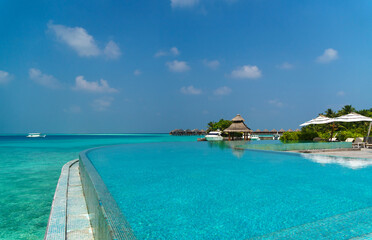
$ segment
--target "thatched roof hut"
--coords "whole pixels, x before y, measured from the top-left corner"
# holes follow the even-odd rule
[[[224,130],[224,132],[230,133],[235,132],[241,133],[252,132],[252,130],[247,127],[244,122],[244,119],[239,115],[241,114],[237,114],[237,116],[232,119],[232,123],[229,127]]]
[[[183,129],[176,129],[174,130],[173,130],[169,133],[172,135],[183,135],[185,133]]]
[[[284,129],[280,129],[279,132],[282,133],[286,131]]]
[[[274,129],[269,132],[273,133],[275,133],[279,132],[275,129]]]
[[[292,129],[288,129],[287,132],[293,132],[293,130]]]
[[[239,115],[241,114],[237,114],[232,120],[232,124],[227,128],[223,131],[229,134],[229,140],[231,139],[230,137],[231,133],[243,133],[244,140],[245,139],[247,139],[249,133],[253,131],[245,125],[244,121],[246,121]]]
[[[240,114],[238,114],[230,121],[235,122],[244,122],[245,121],[244,118],[242,118]]]
[[[264,129],[263,132],[268,133],[270,132],[268,129]]]
[[[301,130],[300,129],[296,129],[295,132],[300,132]]]

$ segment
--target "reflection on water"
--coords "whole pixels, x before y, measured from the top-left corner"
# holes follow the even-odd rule
[[[242,149],[238,149],[234,148],[237,147],[243,144],[244,144],[245,141],[208,141],[208,146],[211,148],[216,148],[225,149],[230,148],[232,151],[232,153],[235,157],[240,158],[244,155],[244,150]]]
[[[243,157],[245,151],[241,149],[232,149],[232,153],[235,157],[239,158]]]
[[[301,153],[302,157],[303,157],[313,162],[319,163],[324,165],[329,164],[337,164],[354,170],[372,166],[372,159],[355,158],[337,157],[324,155],[302,154]]]

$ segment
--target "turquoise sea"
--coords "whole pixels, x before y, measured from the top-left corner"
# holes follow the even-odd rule
[[[85,149],[107,145],[134,143],[159,142],[177,142],[182,141],[191,142],[196,141],[197,137],[193,136],[175,137],[164,134],[110,134],[112,135],[99,134],[49,135],[45,138],[26,138],[25,135],[0,135],[0,204],[1,208],[0,215],[0,240],[29,239],[42,239],[46,228],[55,189],[60,173],[62,167],[66,162],[78,158],[78,153]]]

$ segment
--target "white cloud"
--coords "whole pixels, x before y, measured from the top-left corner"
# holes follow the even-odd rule
[[[8,83],[11,79],[11,75],[7,72],[3,71],[0,70],[0,84],[4,84]]]
[[[176,47],[172,47],[170,50],[170,53],[175,56],[179,55],[180,52],[179,51]]]
[[[104,50],[104,54],[109,58],[112,59],[116,59],[120,57],[121,55],[121,51],[117,44],[113,41],[109,41]]]
[[[69,108],[65,109],[64,108],[64,112],[69,113],[74,113],[72,114],[80,113],[81,111],[81,110],[80,106],[74,105],[70,106]]]
[[[215,96],[216,95],[220,95],[219,96],[225,95],[229,95],[232,91],[229,87],[225,86],[222,87],[218,88],[214,91]]]
[[[202,90],[200,89],[198,89],[191,85],[191,86],[186,87],[182,87],[181,89],[181,93],[189,95],[198,95],[202,93]]]
[[[285,70],[289,70],[294,68],[294,65],[287,62],[285,62],[277,66],[277,68]]]
[[[231,76],[234,78],[242,78],[240,79],[247,78],[252,78],[250,79],[258,78],[262,76],[261,72],[257,66],[245,65],[246,66],[238,67],[236,70],[232,71]]]
[[[79,27],[69,27],[62,25],[57,25],[50,22],[48,25],[48,29],[49,29],[55,34],[58,39],[66,44],[75,50],[79,54],[77,55],[87,57],[94,56],[98,56],[101,52],[97,46],[93,37],[93,36],[89,35],[87,31],[83,28]]]
[[[192,7],[198,4],[199,2],[199,0],[171,0],[171,4],[172,8],[187,8]]]
[[[188,62],[175,60],[171,62],[167,62],[166,64],[168,67],[170,71],[175,72],[184,72],[190,70],[190,68],[187,63]]]
[[[337,92],[337,95],[340,96],[344,96],[345,94],[345,92],[344,91],[341,91]]]
[[[31,79],[38,84],[48,88],[56,89],[61,87],[61,85],[60,83],[54,76],[45,74],[43,73],[38,69],[34,68],[30,68],[29,71],[29,75],[30,79]]]
[[[218,60],[214,60],[208,61],[206,58],[204,61],[203,59],[203,64],[208,67],[212,69],[217,69],[219,67],[220,63]]]
[[[86,80],[85,80],[83,76],[77,76],[75,80],[75,87],[72,89],[77,90],[79,90],[91,92],[105,93],[109,93],[118,92],[118,90],[110,87],[107,82],[106,80],[102,79],[98,82],[99,81],[94,82],[90,82]]]
[[[142,74],[142,72],[138,69],[137,69],[132,73],[136,76],[138,76]]]
[[[154,56],[156,57],[160,57],[169,55],[169,53],[168,52],[163,50],[159,50]]]
[[[278,107],[282,107],[284,105],[281,101],[277,99],[272,99],[274,100],[270,100],[267,102],[271,105]]]
[[[108,109],[111,105],[114,99],[113,97],[103,97],[105,98],[96,99],[93,101],[92,106],[95,111],[104,111]]]
[[[328,63],[337,59],[338,59],[338,51],[334,49],[330,48],[324,51],[323,55],[322,55],[317,58],[317,62],[322,63]]]
[[[171,49],[164,51],[166,50],[160,50],[153,56],[157,57],[170,56],[177,56],[181,53],[180,52],[177,47],[174,47],[170,48]]]

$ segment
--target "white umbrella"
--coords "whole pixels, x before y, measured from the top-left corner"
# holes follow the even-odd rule
[[[322,124],[333,123],[332,128],[330,139],[331,140],[332,138],[335,126],[333,122],[334,122],[334,120],[333,118],[329,118],[322,115],[319,115],[318,117],[302,124],[299,126],[305,126],[313,124]]]
[[[313,119],[302,124],[299,126],[307,126],[313,124],[325,124],[329,123],[334,122],[334,119],[326,117],[322,115],[319,115],[317,118]]]
[[[351,113],[349,114],[335,118],[334,119],[335,122],[364,122],[362,121],[368,122],[372,122],[372,118],[367,117],[356,113]]]
[[[367,117],[356,113],[351,113],[349,114],[335,118],[334,121],[337,122],[370,122],[370,123],[366,140],[367,141],[369,137],[371,129],[372,123],[372,118]]]

